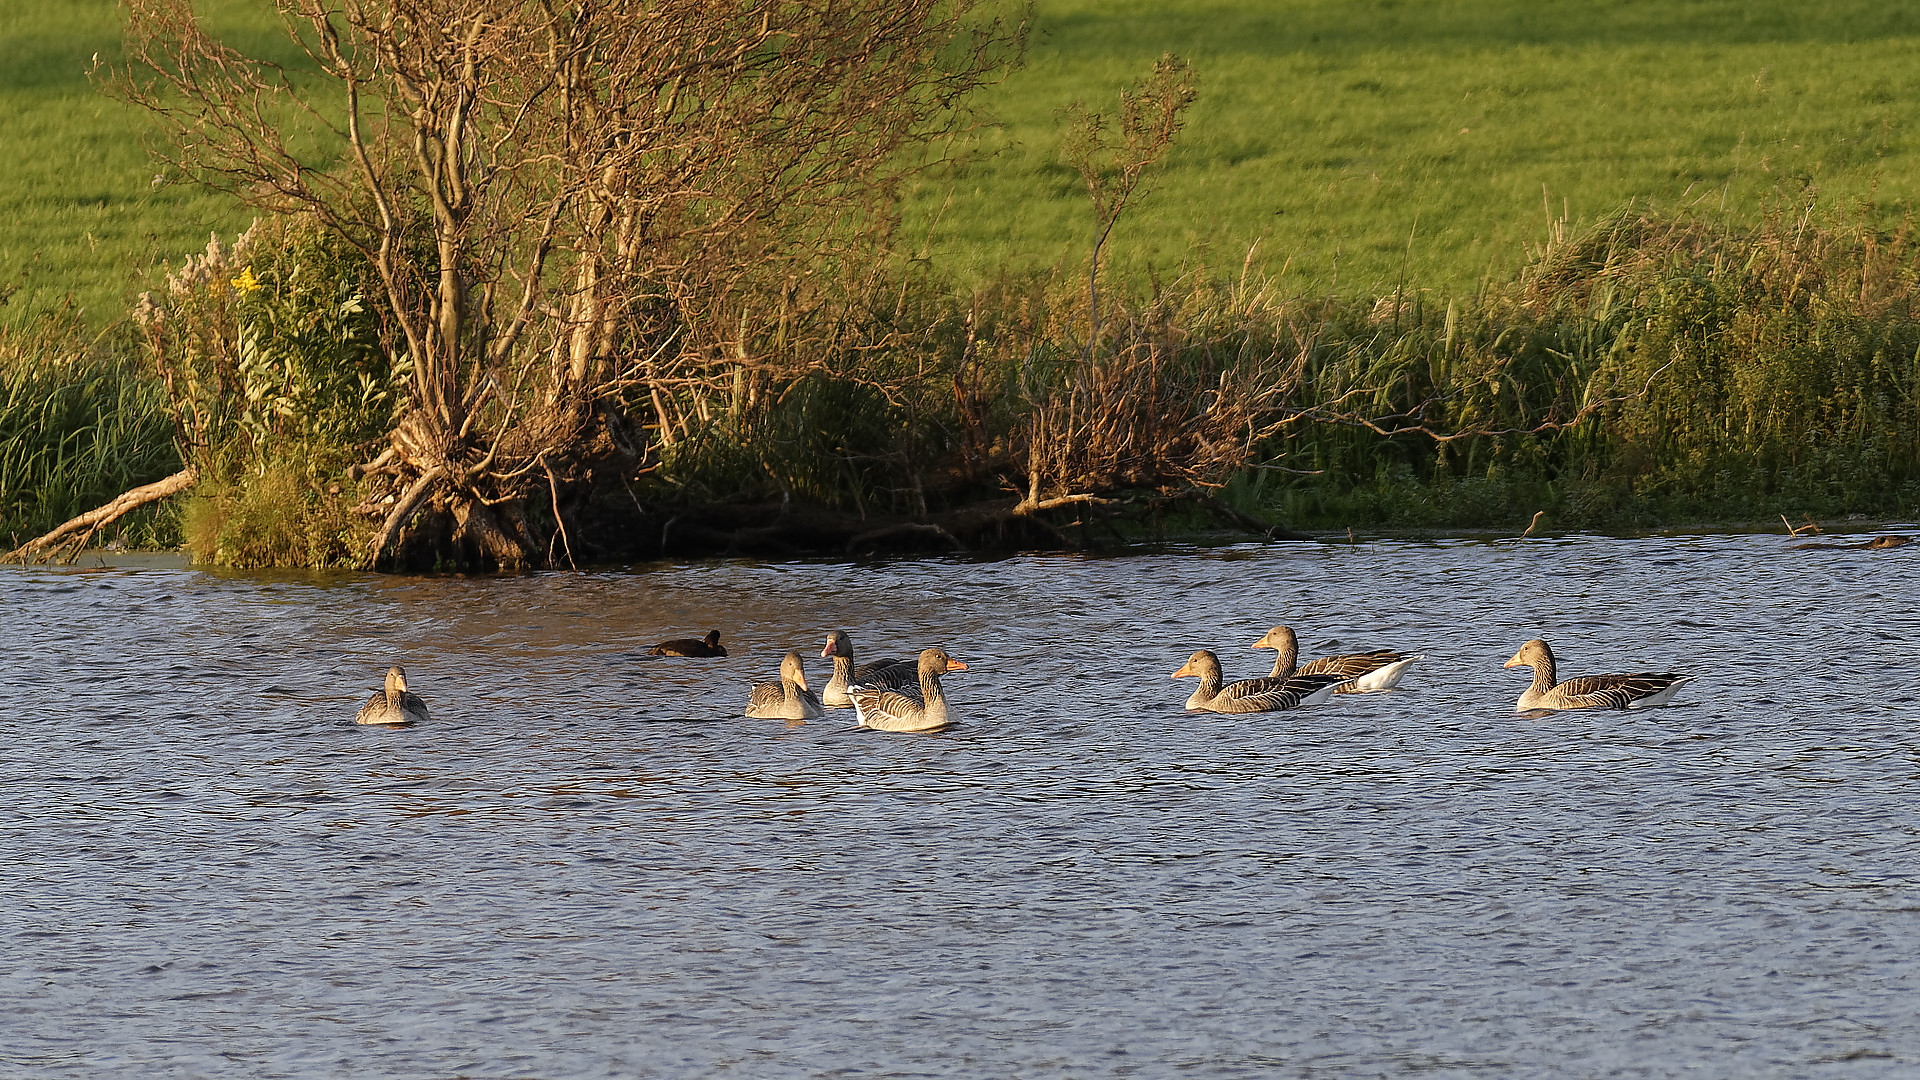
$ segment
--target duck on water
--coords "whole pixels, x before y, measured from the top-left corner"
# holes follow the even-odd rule
[[[1276,649],[1277,654],[1270,678],[1318,675],[1338,675],[1353,681],[1336,689],[1337,693],[1362,693],[1396,688],[1411,665],[1424,655],[1387,650],[1377,650],[1323,657],[1298,666],[1298,641],[1294,631],[1286,626],[1275,626],[1253,645],[1253,649]]]
[[[720,634],[719,630],[710,630],[703,639],[686,638],[663,641],[649,649],[647,655],[673,656],[703,658],[724,657],[728,655],[727,650],[719,644]]]
[[[1524,643],[1504,667],[1532,667],[1533,680],[1516,704],[1516,712],[1592,708],[1637,709],[1665,706],[1670,702],[1681,686],[1693,679],[1694,675],[1679,673],[1658,673],[1608,674],[1577,677],[1557,683],[1556,659],[1545,640],[1533,639]]]
[[[428,720],[428,712],[422,699],[409,691],[405,674],[401,666],[393,665],[386,673],[384,690],[375,693],[361,708],[356,715],[356,723],[364,725],[389,725],[421,722]]]
[[[751,689],[744,716],[755,718],[801,720],[812,719],[825,715],[821,703],[808,686],[799,652],[790,651],[782,658],[779,680],[758,683]]]
[[[1265,677],[1224,684],[1219,660],[1211,650],[1195,651],[1181,668],[1172,673],[1171,678],[1199,677],[1200,685],[1184,704],[1187,709],[1223,713],[1249,713],[1284,710],[1323,702],[1340,687],[1350,682],[1352,677],[1333,674],[1298,675],[1283,678]]]
[[[934,731],[954,722],[940,683],[941,674],[967,670],[966,664],[948,655],[942,648],[934,647],[922,651],[917,662],[917,685],[893,689],[882,686],[854,684],[847,687],[847,693],[856,711],[856,726],[886,731],[905,732]]]
[[[853,644],[844,630],[835,630],[829,634],[821,655],[833,660],[834,674],[821,690],[820,698],[823,705],[829,708],[850,708],[854,704],[848,693],[848,687],[855,684],[886,689],[900,689],[917,686],[918,670],[916,662],[887,658],[855,666]]]

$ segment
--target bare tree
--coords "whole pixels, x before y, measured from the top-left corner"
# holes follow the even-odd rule
[[[684,405],[751,364],[742,321],[754,289],[862,235],[885,231],[891,186],[915,160],[912,147],[951,129],[964,96],[1013,57],[1024,26],[981,15],[979,0],[797,0],[773,6],[716,0],[277,0],[286,31],[307,61],[294,70],[243,55],[204,32],[188,0],[127,0],[129,69],[118,76],[119,90],[160,119],[172,165],[270,212],[306,212],[363,252],[379,277],[396,344],[412,362],[405,407],[385,450],[362,468],[392,496],[363,561],[375,566],[422,510],[450,517],[453,541],[485,563],[520,567],[543,557],[526,509],[532,497],[547,495],[559,519],[559,489],[626,442],[626,402],[644,403],[658,440],[672,441]]]
[[[1090,316],[1089,350],[1095,349],[1099,334],[1100,306],[1097,281],[1106,244],[1119,219],[1141,191],[1146,174],[1170,150],[1182,126],[1184,113],[1198,95],[1192,66],[1175,54],[1166,53],[1157,61],[1151,73],[1121,92],[1117,132],[1110,130],[1111,119],[1105,114],[1089,111],[1082,102],[1074,102],[1062,110],[1069,125],[1062,149],[1064,159],[1080,176],[1095,213],[1096,231],[1090,259],[1088,288]]]

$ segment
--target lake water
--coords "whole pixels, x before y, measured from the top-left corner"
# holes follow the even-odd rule
[[[1794,551],[1777,534],[1634,539],[1254,545],[1118,557],[779,564],[724,562],[492,579],[237,574],[150,567],[0,570],[7,680],[0,688],[0,1075],[43,1077],[1415,1077],[1514,1076],[1913,1077],[1920,1068],[1920,551]],[[970,668],[945,680],[962,725],[933,736],[853,731],[848,711],[801,726],[739,717],[747,689],[793,647],[824,680],[820,644],[837,627],[869,658],[941,644]],[[1262,674],[1273,655],[1246,647],[1277,622],[1299,630],[1304,658],[1358,647],[1424,650],[1401,690],[1245,718],[1182,712],[1193,682],[1167,677],[1198,646],[1217,649],[1231,678]],[[1700,675],[1667,710],[1514,716],[1527,673],[1501,664],[1535,635],[1556,646],[1563,674],[1680,669]],[[411,729],[356,728],[351,716],[396,661],[434,715]],[[717,626],[732,654],[721,661],[647,657],[646,645]]]

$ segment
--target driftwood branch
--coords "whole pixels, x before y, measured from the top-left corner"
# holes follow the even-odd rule
[[[7,553],[3,561],[49,561],[58,551],[71,545],[76,554],[98,529],[115,521],[139,507],[186,490],[197,480],[197,471],[192,465],[162,480],[129,490],[99,508],[74,517],[53,530]],[[47,554],[37,559],[31,557],[42,552]]]
[[[1194,489],[1186,496],[1218,515],[1252,533],[1262,536],[1267,540],[1308,541],[1316,539],[1310,535],[1294,531],[1279,525],[1270,525],[1231,506],[1217,497]]]
[[[908,522],[897,524],[873,530],[856,535],[847,542],[846,548],[847,554],[856,554],[861,550],[880,541],[916,536],[932,537],[950,545],[959,552],[967,552],[966,545],[946,529],[938,525]]]

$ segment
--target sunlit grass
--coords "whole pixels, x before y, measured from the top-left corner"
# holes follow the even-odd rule
[[[1920,68],[1910,62],[1920,38],[1920,10],[1858,1],[1832,4],[1522,0],[1423,3],[1229,0],[1171,5],[1130,0],[1042,0],[1029,65],[984,100],[1005,126],[978,141],[993,156],[952,178],[920,184],[910,208],[909,233],[931,235],[960,276],[1085,258],[1092,225],[1085,198],[1058,159],[1058,109],[1074,100],[1111,110],[1117,90],[1169,49],[1193,62],[1202,89],[1185,131],[1148,198],[1115,234],[1115,258],[1170,269],[1199,260],[1236,268],[1256,241],[1256,263],[1302,292],[1379,293],[1399,287],[1469,292],[1486,276],[1509,276],[1544,236],[1547,216],[1593,221],[1632,201],[1668,211],[1711,209],[1752,221],[1769,194],[1815,186],[1827,200],[1911,201],[1920,182]]]
[[[78,326],[47,321],[30,332],[0,329],[0,550],[9,549],[107,501],[128,488],[163,478],[181,467],[161,385],[138,372],[121,350],[102,347]],[[173,525],[163,511],[149,510],[112,527],[113,535],[131,531],[137,544],[171,543]]]
[[[1202,87],[1185,132],[1148,198],[1120,224],[1113,253],[1122,266],[1238,265],[1257,241],[1256,264],[1294,290],[1358,295],[1406,287],[1462,293],[1518,267],[1552,215],[1592,221],[1631,201],[1669,211],[1706,208],[1750,220],[1767,194],[1814,185],[1828,201],[1910,202],[1920,184],[1918,9],[1850,0],[1830,4],[1552,0],[1458,0],[1454,2],[1041,0],[1028,64],[980,101],[1003,125],[976,140],[986,157],[957,174],[918,182],[907,203],[906,234],[914,248],[930,238],[934,263],[957,282],[1084,259],[1092,219],[1071,173],[1058,162],[1059,109],[1073,101],[1111,109],[1116,91],[1169,49],[1193,61]],[[92,322],[118,314],[151,265],[203,247],[209,231],[238,231],[251,216],[227,200],[158,174],[145,151],[143,117],[99,93],[86,74],[93,56],[118,60],[120,15],[114,0],[12,0],[0,10],[0,113],[9,117],[0,168],[0,283],[20,285],[7,314],[77,305]],[[202,10],[246,48],[286,57],[268,6],[257,0],[218,0]]]
[[[121,13],[114,0],[5,0],[0,7],[0,110],[6,121],[0,140],[0,289],[16,287],[0,317],[12,321],[40,313],[76,310],[95,326],[123,315],[130,297],[146,286],[149,269],[204,247],[211,231],[231,236],[253,217],[230,199],[183,183],[155,167],[148,153],[148,124],[138,111],[102,93],[88,74],[96,56],[107,65],[119,62]],[[248,0],[223,0],[203,5],[212,26],[245,27],[242,43],[251,48],[274,49],[274,20],[264,5]]]

